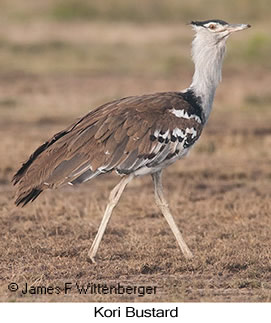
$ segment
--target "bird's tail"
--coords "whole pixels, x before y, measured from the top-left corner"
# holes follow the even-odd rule
[[[55,135],[49,140],[36,149],[32,155],[29,158],[21,167],[14,176],[12,180],[13,184],[18,186],[16,194],[16,198],[15,203],[18,207],[20,205],[25,206],[29,201],[33,202],[41,193],[44,189],[48,188],[43,182],[43,175],[46,171],[46,168],[49,163],[48,161],[49,157],[43,154],[46,150],[62,137],[66,135],[69,131],[61,131]],[[34,165],[40,163],[37,161],[44,158],[45,158],[45,162],[43,163],[43,167],[36,167],[39,165]]]
[[[43,189],[35,188],[31,188],[31,189],[25,192],[23,192],[19,193],[15,201],[16,206],[19,206],[21,203],[23,207],[24,206],[29,202],[31,201],[32,202],[42,193]]]

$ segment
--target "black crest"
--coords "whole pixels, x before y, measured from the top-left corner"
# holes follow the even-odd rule
[[[191,24],[197,26],[204,26],[204,25],[212,22],[214,23],[218,23],[222,25],[228,25],[228,23],[222,20],[216,19],[211,19],[213,20],[197,21],[191,21],[190,25]]]

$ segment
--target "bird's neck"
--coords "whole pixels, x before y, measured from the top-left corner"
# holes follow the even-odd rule
[[[221,76],[222,70],[222,64],[225,51],[225,41],[221,42],[218,44],[213,44],[210,39],[210,43],[206,42],[206,39],[202,40],[198,37],[196,37],[193,42],[192,47],[192,56],[195,66],[195,70],[192,82],[188,90],[192,90],[196,97],[200,97],[202,106],[205,116],[206,120],[208,120],[212,107],[214,97],[216,89],[218,85],[222,78]]]

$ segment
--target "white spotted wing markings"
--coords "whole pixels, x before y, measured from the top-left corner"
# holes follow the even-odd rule
[[[197,136],[197,132],[195,128],[191,127],[192,128],[187,128],[184,130],[178,128],[174,128],[172,131],[172,135],[170,135],[170,130],[165,131],[167,132],[161,133],[160,130],[155,130],[153,136],[158,140],[160,144],[166,141],[166,142],[172,140],[172,136],[175,137],[185,139],[188,133],[192,135],[192,138],[194,138]],[[152,152],[155,150],[157,150],[157,146],[159,146],[159,144],[156,146],[154,146]],[[162,139],[160,142],[159,139]]]
[[[166,132],[162,132],[162,134],[160,130],[155,130],[153,135],[158,142],[153,147],[149,154],[154,155],[150,160],[149,166],[159,163],[168,158],[168,156],[176,154],[181,157],[183,154],[183,150],[186,150],[186,147],[184,147],[185,140],[190,134],[192,139],[196,138],[197,132],[195,128],[191,127],[184,130],[175,127],[172,131],[168,130]]]
[[[177,110],[173,108],[173,109],[170,110],[171,113],[175,115],[175,116],[179,118],[190,119],[195,119],[195,121],[199,123],[200,124],[201,124],[201,120],[200,117],[195,114],[191,114],[190,117],[187,112],[183,109]]]
[[[192,138],[195,138],[197,136],[197,132],[193,127],[191,128],[186,128],[186,134],[188,134],[188,133],[192,135]]]
[[[194,138],[197,136],[197,132],[194,127],[183,129],[175,128],[172,130],[161,131],[160,129],[156,129],[151,136],[151,140],[156,142],[152,147],[147,156],[136,157],[135,159],[128,163],[126,160],[122,161],[115,169],[118,173],[124,173],[129,172],[136,171],[142,168],[154,168],[161,165],[165,162],[169,164],[172,159],[178,159],[185,155],[188,150],[184,145],[186,139],[190,134],[190,138]],[[103,166],[103,170],[99,168],[99,171],[106,171],[107,166]]]

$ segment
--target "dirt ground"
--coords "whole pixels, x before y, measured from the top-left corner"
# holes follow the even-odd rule
[[[180,35],[176,30],[176,25],[152,25],[143,27],[138,25],[103,25],[104,38],[99,38],[93,30],[101,28],[99,24],[76,24],[75,29],[55,24],[48,28],[39,23],[21,26],[12,25],[7,43],[2,40],[2,71],[0,75],[0,224],[1,231],[0,258],[0,301],[18,302],[55,301],[97,301],[216,302],[271,302],[271,204],[270,199],[271,177],[271,127],[270,92],[271,74],[266,61],[259,61],[246,55],[249,48],[245,47],[259,31],[237,35],[229,45],[229,54],[224,66],[223,81],[217,92],[213,112],[204,133],[188,157],[164,171],[164,188],[175,219],[194,255],[192,261],[184,259],[167,224],[154,203],[152,182],[150,177],[137,178],[130,183],[113,215],[98,252],[96,265],[87,262],[87,253],[96,234],[110,191],[119,180],[115,174],[105,175],[75,188],[67,187],[54,191],[46,191],[32,204],[24,208],[16,208],[13,201],[14,190],[10,182],[13,174],[38,145],[95,106],[111,99],[129,95],[183,89],[189,84],[193,70],[189,55],[192,34],[187,26],[180,27]],[[94,284],[131,286],[135,293],[125,293],[99,294],[89,288]],[[86,294],[80,289],[90,284]],[[240,42],[240,53],[234,48]],[[144,285],[146,294],[141,296]],[[24,291],[27,282],[28,292]]]

